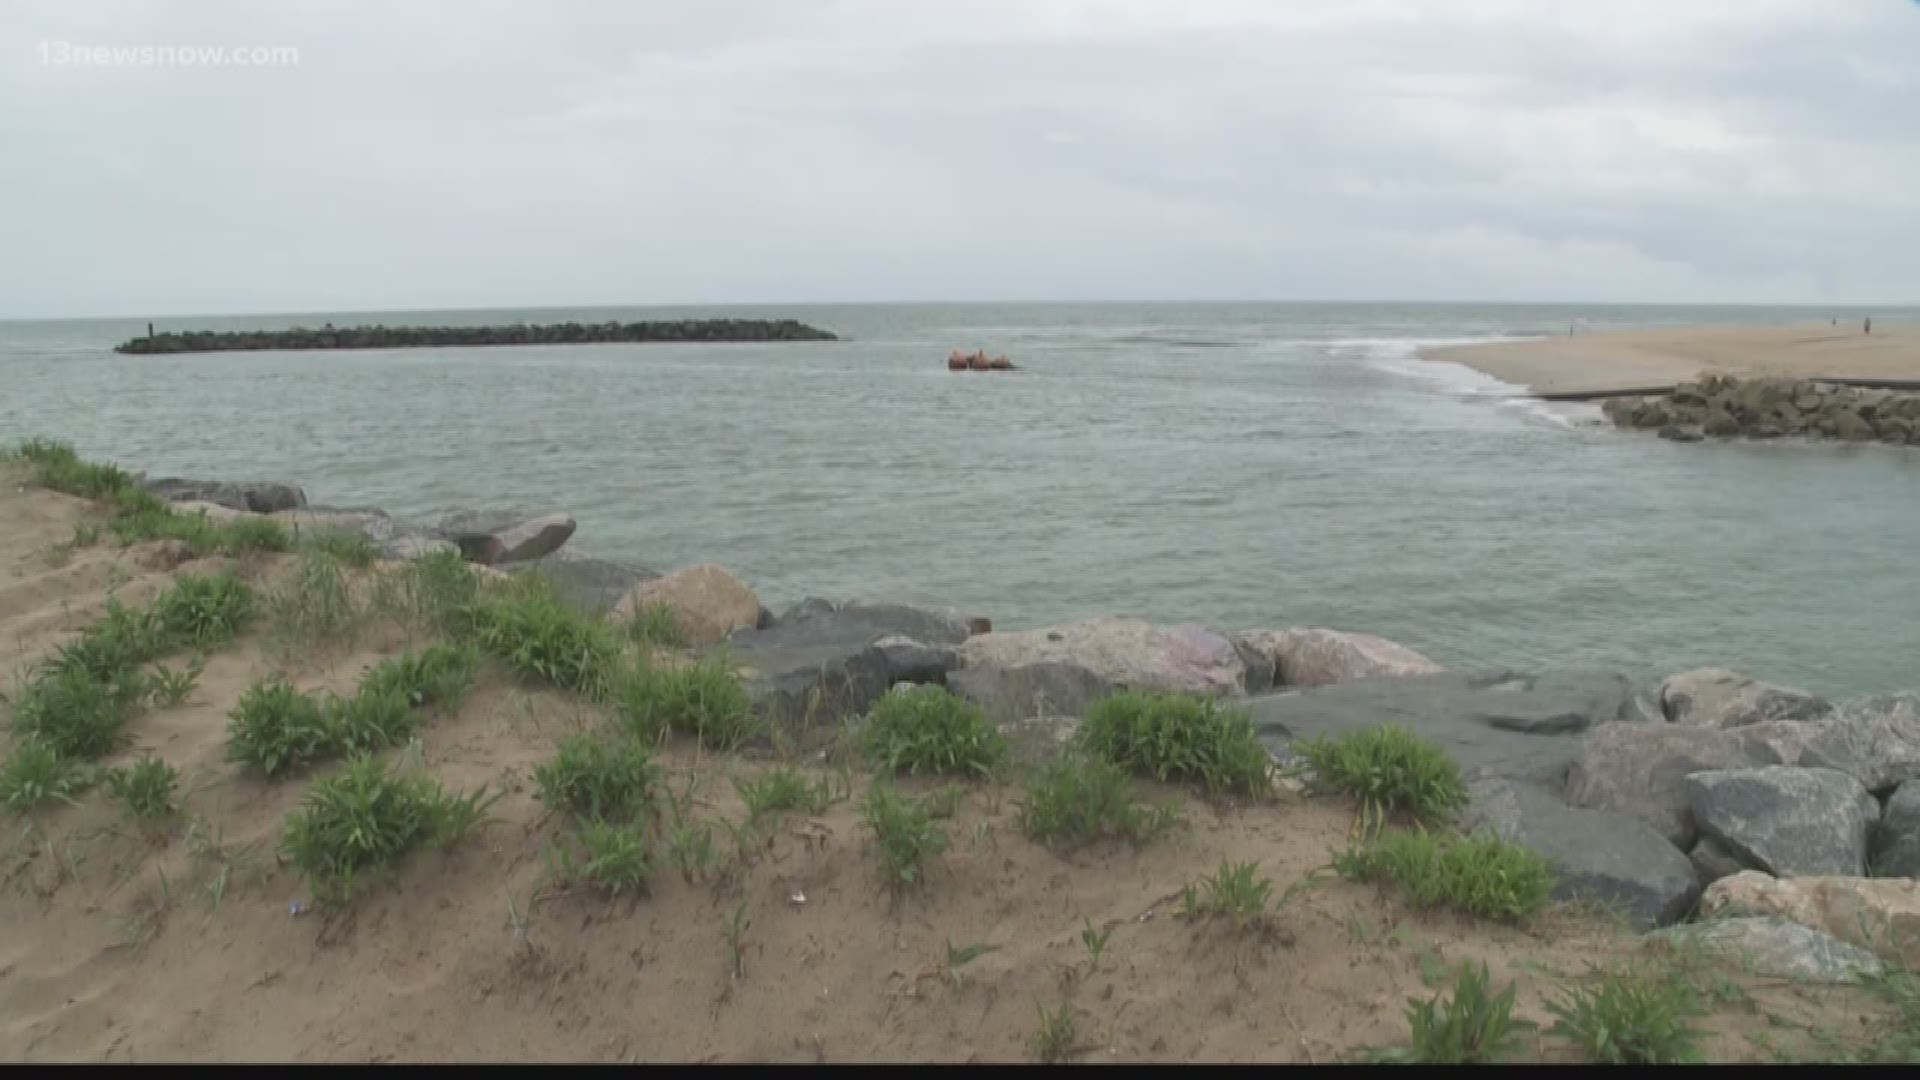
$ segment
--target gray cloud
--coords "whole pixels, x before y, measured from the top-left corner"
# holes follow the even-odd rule
[[[1510,0],[1339,3],[975,0],[969,3],[846,2],[169,4],[128,2],[12,4],[0,14],[0,201],[0,316],[437,306],[842,299],[1334,298],[1913,301],[1920,291],[1920,5],[1895,0],[1557,4]],[[41,42],[81,45],[294,45],[300,63],[284,68],[87,67],[42,63]]]

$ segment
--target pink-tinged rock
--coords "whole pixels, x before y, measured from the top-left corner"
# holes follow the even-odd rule
[[[469,561],[489,565],[535,559],[557,550],[575,532],[576,522],[571,515],[560,513],[531,517],[511,512],[479,511],[449,515],[435,528],[434,535],[455,543]]]
[[[717,564],[701,564],[673,572],[661,578],[638,583],[610,614],[616,620],[625,620],[649,604],[664,603],[672,610],[678,629],[688,645],[697,649],[714,645],[736,630],[752,629],[758,623],[761,607],[755,592]]]
[[[1778,879],[1751,869],[1712,883],[1701,898],[1701,913],[1708,916],[1737,915],[1778,917],[1825,933],[1910,969],[1920,967],[1920,881],[1903,878],[1872,879],[1857,877],[1819,876]]]
[[[997,720],[1076,712],[1104,695],[1124,689],[1219,696],[1244,693],[1249,669],[1231,640],[1196,623],[1160,628],[1140,619],[1104,617],[1035,630],[974,635],[959,646],[960,668],[948,675],[948,686],[980,704]]]
[[[1396,677],[1436,673],[1444,670],[1442,666],[1403,645],[1373,635],[1320,628],[1299,628],[1282,630],[1252,630],[1239,635],[1243,643],[1274,661],[1276,685],[1307,687],[1336,684],[1369,678]]]

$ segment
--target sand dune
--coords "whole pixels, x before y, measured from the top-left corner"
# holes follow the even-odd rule
[[[1187,825],[1175,839],[1059,857],[1023,839],[1014,822],[1017,788],[972,786],[951,823],[952,847],[921,890],[895,897],[884,888],[851,804],[791,820],[741,853],[718,823],[745,818],[729,778],[768,767],[770,757],[722,758],[677,746],[664,755],[673,789],[689,790],[729,861],[713,879],[690,885],[663,865],[645,897],[615,900],[553,884],[543,854],[563,827],[535,801],[530,773],[563,736],[599,720],[579,699],[487,676],[455,714],[430,721],[418,763],[448,787],[505,790],[492,825],[448,852],[410,855],[392,881],[372,884],[340,915],[292,912],[310,893],[274,847],[310,778],[267,781],[224,759],[227,712],[254,678],[281,669],[304,687],[351,688],[368,665],[408,644],[399,627],[371,626],[354,647],[287,660],[254,637],[216,653],[187,704],[137,716],[122,760],[149,749],[182,769],[182,813],[156,828],[126,823],[102,794],[29,818],[0,816],[0,1057],[14,1061],[184,1060],[1026,1060],[1040,1005],[1078,1009],[1080,1060],[1326,1060],[1406,1038],[1405,1000],[1429,994],[1421,977],[1465,960],[1487,960],[1498,984],[1518,982],[1520,1015],[1546,1023],[1543,1001],[1587,969],[1635,953],[1636,939],[1606,921],[1560,910],[1526,931],[1409,909],[1376,889],[1333,879],[1292,897],[1267,936],[1175,919],[1177,891],[1227,859],[1257,861],[1278,894],[1308,877],[1345,843],[1353,812],[1337,802],[1289,797],[1251,808],[1212,807],[1190,790],[1155,790],[1184,802]],[[209,570],[206,559],[166,570],[154,547],[62,546],[101,510],[78,499],[20,487],[18,473],[0,474],[0,663],[18,672],[101,612],[108,596],[151,596],[173,572]],[[1722,1009],[1710,1022],[1712,1056],[1754,1059],[1817,1030],[1854,1030],[1875,1005],[1862,991],[1799,987],[1728,973],[1756,1007]],[[941,978],[948,942],[993,944],[957,988]],[[742,976],[729,971],[722,921],[742,903],[748,920]],[[286,577],[289,556],[237,564],[263,590]],[[1112,931],[1102,961],[1092,968],[1080,936],[1086,923]],[[1542,1042],[1541,1055],[1566,1057],[1562,1044]]]
[[[1920,381],[1920,326],[1875,323],[1869,336],[1859,322],[1782,327],[1699,328],[1577,335],[1424,350],[1423,359],[1458,363],[1538,392],[1598,391],[1669,385],[1706,373],[1766,376],[1823,377]]]

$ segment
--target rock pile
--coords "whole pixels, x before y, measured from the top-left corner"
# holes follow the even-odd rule
[[[1792,436],[1920,446],[1920,393],[1854,387],[1826,382],[1779,378],[1742,379],[1721,375],[1711,375],[1679,385],[1666,395],[1611,398],[1603,403],[1603,414],[1618,427],[1657,431],[1664,438],[1691,442],[1705,437],[1769,439]]]

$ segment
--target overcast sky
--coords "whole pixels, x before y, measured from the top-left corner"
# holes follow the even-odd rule
[[[138,2],[8,0],[0,20],[0,317],[777,300],[1272,298],[1920,302],[1920,5],[1910,0],[1318,0],[826,0]],[[293,66],[102,66],[56,60],[95,45],[296,47]]]

